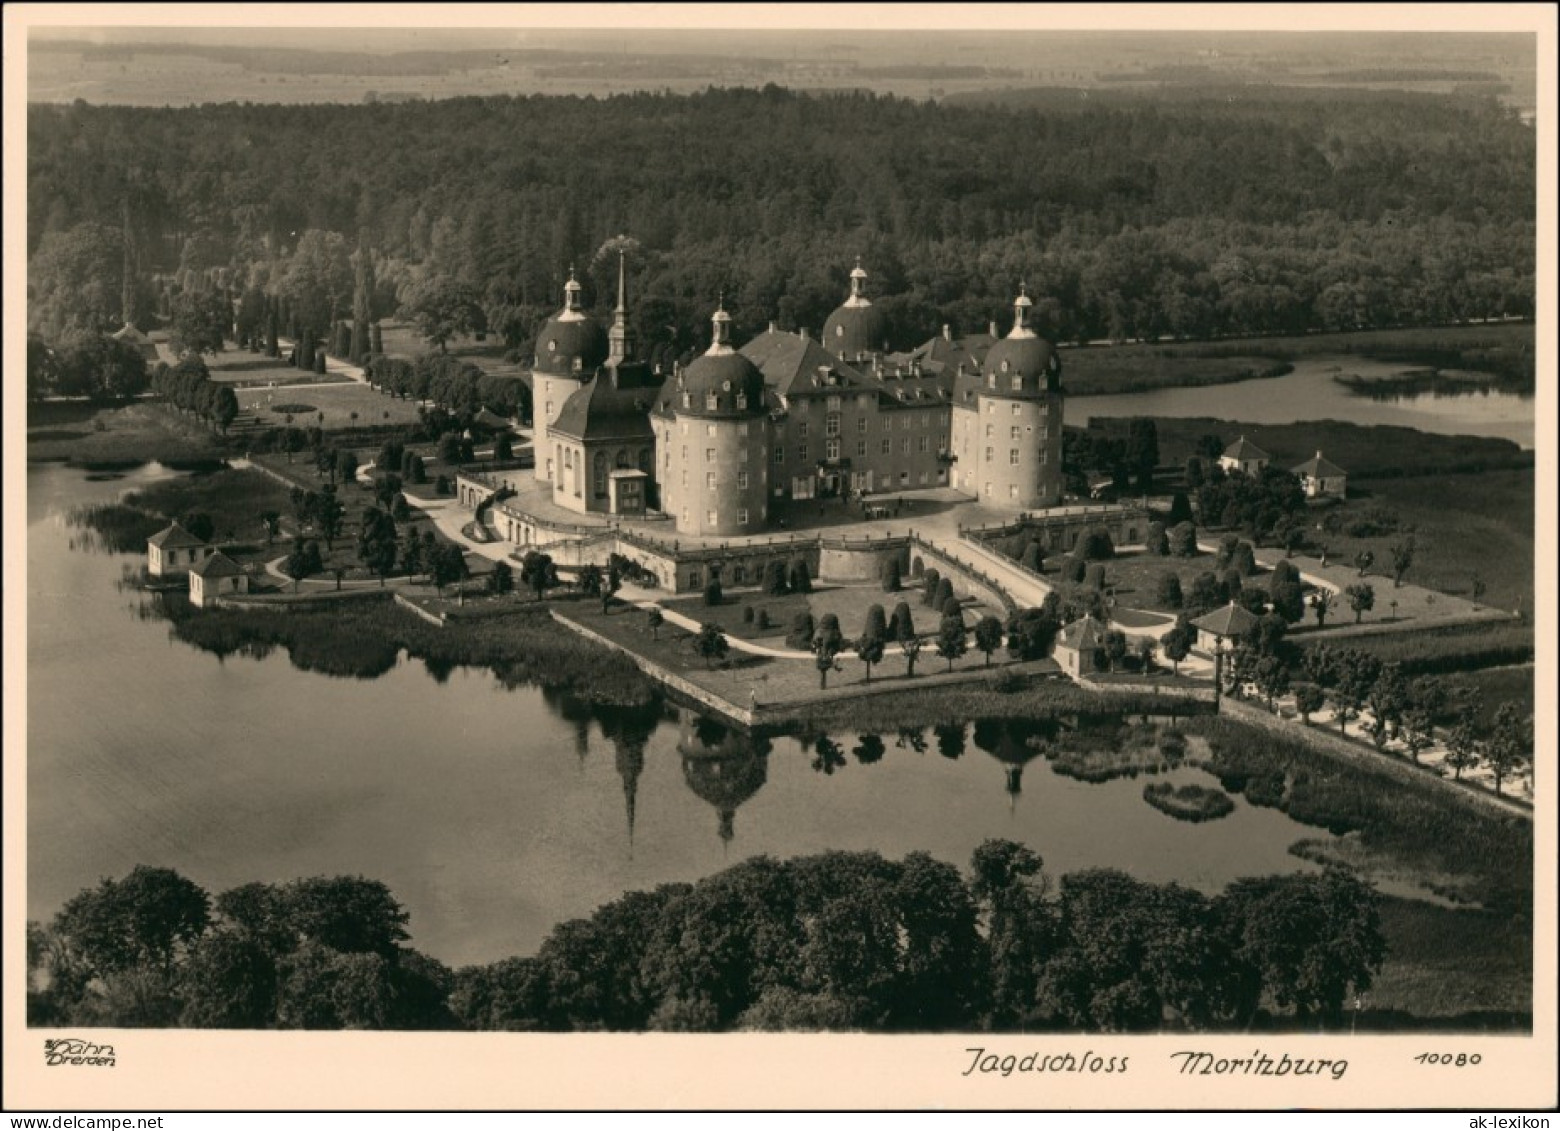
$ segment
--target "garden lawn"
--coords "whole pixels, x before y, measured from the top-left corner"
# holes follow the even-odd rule
[[[1400,530],[1359,539],[1342,533],[1312,533],[1326,543],[1332,560],[1349,562],[1363,549],[1375,553],[1374,575],[1390,568],[1392,546],[1403,541],[1413,527],[1416,557],[1404,581],[1472,600],[1472,580],[1477,573],[1487,587],[1479,604],[1510,611],[1520,606],[1531,615],[1534,595],[1535,476],[1532,471],[1508,470],[1403,479],[1350,479],[1350,486],[1364,495],[1333,511],[1342,521],[1368,510],[1395,512]],[[1391,578],[1374,578],[1378,610],[1390,598]]]
[[[284,358],[271,358],[244,350],[229,350],[205,358],[213,382],[233,385],[243,408],[248,409],[257,399],[263,409],[266,394],[270,393],[279,401],[285,397],[285,386],[293,384],[351,383],[351,379],[336,373],[321,374],[293,366]]]
[[[257,393],[253,391],[240,392],[241,417],[255,417],[259,427],[270,428],[286,427],[286,412],[275,411],[278,406],[296,404],[308,411],[293,411],[293,427],[305,428],[318,426],[329,432],[371,427],[416,425],[420,422],[415,402],[383,395],[366,385],[355,382],[341,382],[328,385],[294,389],[276,389],[269,407],[262,402],[259,411],[253,409]]]
[[[80,467],[128,467],[155,460],[172,467],[209,464],[221,459],[227,446],[221,436],[194,418],[186,417],[157,401],[141,401],[121,406],[103,406],[80,402],[49,402],[27,406],[27,459],[32,460],[63,460]]]

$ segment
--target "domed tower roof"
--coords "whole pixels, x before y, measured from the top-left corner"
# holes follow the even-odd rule
[[[672,386],[671,406],[678,415],[721,417],[758,417],[765,413],[764,381],[762,373],[750,360],[732,347],[729,340],[731,318],[721,306],[713,316],[713,340],[708,350],[689,364]]]
[[[853,359],[863,354],[883,351],[887,320],[865,295],[865,283],[868,276],[859,259],[850,275],[850,293],[845,302],[832,313],[825,323],[822,343],[825,348],[843,358]]]
[[[1023,285],[1014,303],[1015,316],[1012,330],[989,348],[981,367],[981,385],[985,393],[1020,398],[1039,396],[1059,390],[1060,358],[1054,345],[1036,333],[1028,324],[1029,313],[1034,304]]]
[[[714,808],[718,816],[718,834],[723,841],[730,841],[734,832],[734,817],[737,809],[760,791],[767,781],[767,760],[771,745],[767,739],[753,738],[716,726],[701,726],[685,727],[678,749],[682,756],[685,783],[692,792]]]
[[[549,376],[572,376],[593,371],[608,358],[609,348],[606,332],[583,312],[580,305],[581,287],[571,267],[569,279],[564,288],[565,295],[563,308],[545,323],[536,340],[534,371]]]

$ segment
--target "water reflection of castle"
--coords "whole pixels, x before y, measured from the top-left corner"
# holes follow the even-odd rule
[[[769,738],[749,734],[688,712],[684,716],[678,743],[685,781],[691,791],[715,809],[718,815],[718,836],[728,844],[734,836],[734,818],[737,809],[756,794],[767,781],[768,757],[772,748]]]

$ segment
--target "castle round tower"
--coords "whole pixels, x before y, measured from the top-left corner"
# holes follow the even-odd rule
[[[1058,505],[1064,492],[1061,468],[1062,416],[1061,364],[1057,349],[1028,324],[1032,301],[1023,287],[1014,304],[1014,325],[1009,334],[991,346],[977,372],[961,372],[955,386],[952,445],[957,460],[954,486],[984,502],[1021,509],[1037,509]]]
[[[719,308],[713,316],[713,344],[663,387],[662,403],[672,416],[669,435],[662,438],[663,473],[660,484],[662,510],[673,517],[680,535],[743,535],[762,531],[767,515],[767,413],[762,372],[730,344],[730,316]]]
[[[536,340],[532,379],[533,446],[536,479],[559,485],[562,473],[561,452],[555,452],[550,432],[568,398],[608,358],[609,346],[605,331],[581,309],[581,287],[572,270],[564,289],[564,307],[545,323]]]

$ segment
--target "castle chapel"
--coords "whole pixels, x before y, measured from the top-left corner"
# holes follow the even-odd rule
[[[773,327],[738,348],[731,340],[731,317],[721,308],[713,314],[713,341],[705,353],[665,376],[636,358],[621,264],[613,324],[605,331],[580,308],[580,284],[570,275],[561,309],[538,334],[533,377],[535,475],[550,486],[555,504],[582,513],[636,515],[657,508],[673,520],[679,534],[737,536],[764,532],[773,502],[947,486],[990,505],[1028,512],[1061,502],[1062,396],[1058,350],[1029,324],[1032,301],[1021,288],[1005,335],[994,322],[988,334],[956,338],[946,325],[941,335],[905,354],[888,351],[883,316],[866,295],[867,274],[858,263],[850,278],[850,293],[825,323],[821,341]]]

